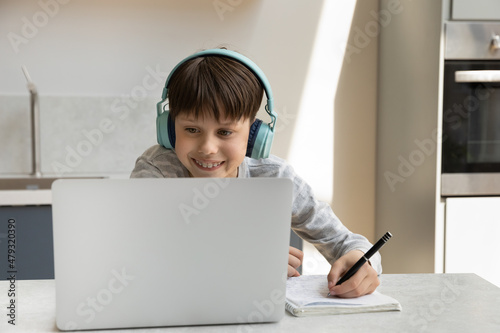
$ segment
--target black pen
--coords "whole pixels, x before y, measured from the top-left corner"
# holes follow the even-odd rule
[[[340,285],[354,275],[381,247],[393,236],[390,232],[386,232],[386,234],[365,253],[338,281],[335,285]],[[331,296],[329,292],[327,296]]]

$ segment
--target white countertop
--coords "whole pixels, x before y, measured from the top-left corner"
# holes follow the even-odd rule
[[[280,322],[267,324],[175,327],[127,329],[91,331],[83,332],[106,332],[119,333],[124,332],[139,333],[182,332],[274,332],[368,332],[372,333],[401,332],[451,332],[455,333],[466,332],[500,332],[500,317],[498,311],[500,304],[500,288],[473,274],[401,274],[389,275],[383,274],[381,278],[382,284],[377,290],[396,299],[402,304],[402,311],[302,317],[294,317],[287,313]],[[0,308],[4,310],[0,322],[0,332],[59,332],[55,325],[56,306],[55,287],[55,280],[25,280],[16,282],[16,327],[7,323],[9,318],[5,315],[9,300],[7,293],[10,285],[10,281],[0,281]]]
[[[0,191],[0,206],[14,206],[37,205],[51,205],[52,199],[51,190],[10,190]]]
[[[20,206],[43,205],[51,205],[52,203],[51,189],[31,190],[22,190],[0,190],[0,206]],[[88,174],[72,174],[61,178],[72,177],[78,178],[83,177],[90,177],[112,179],[124,179],[129,178],[129,174]],[[2,175],[0,178],[8,179],[15,178],[25,178],[30,176],[24,175]],[[55,176],[53,175],[43,175],[48,178]]]

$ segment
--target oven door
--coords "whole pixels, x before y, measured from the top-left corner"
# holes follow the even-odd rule
[[[500,194],[500,61],[486,60],[469,61],[455,60],[447,60],[445,64],[443,104],[442,177],[442,191],[443,195]],[[471,190],[470,186],[483,188]],[[489,184],[495,187],[487,189]]]

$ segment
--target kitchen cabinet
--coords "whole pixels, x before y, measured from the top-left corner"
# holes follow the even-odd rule
[[[500,2],[497,0],[453,0],[451,12],[452,20],[500,20]]]
[[[445,273],[461,273],[470,272],[475,273],[495,284],[500,287],[500,267],[497,260],[500,256],[500,248],[498,244],[500,236],[500,197],[461,197],[459,198],[446,198],[446,205],[445,261]]]
[[[52,213],[51,206],[47,205],[40,206],[4,206],[0,207],[0,273],[2,278],[6,278],[15,273],[16,279],[54,279],[54,273],[53,244],[52,221]]]

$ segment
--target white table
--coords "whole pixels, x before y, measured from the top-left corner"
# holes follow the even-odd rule
[[[243,332],[247,333],[268,332],[385,332],[500,332],[500,288],[473,274],[397,274],[393,275],[381,275],[382,284],[378,290],[399,300],[403,308],[403,312],[387,312],[296,318],[287,313],[281,322],[268,324],[180,327],[98,331],[91,332],[132,333],[189,332]],[[17,282],[16,290],[17,294],[16,327],[8,324],[7,307],[9,303],[8,291],[9,281],[0,281],[0,332],[59,332],[55,326],[55,287],[54,280],[27,280]]]

